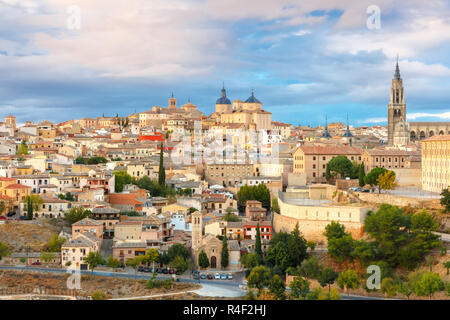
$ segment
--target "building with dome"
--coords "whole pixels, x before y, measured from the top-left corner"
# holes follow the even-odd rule
[[[226,91],[223,84],[223,87],[221,91],[222,95],[221,96],[216,102],[216,109],[215,107],[216,112],[220,114],[225,113],[230,113],[232,110],[232,106],[231,101],[227,98],[226,93]]]
[[[270,130],[272,126],[271,113],[262,109],[262,102],[256,98],[253,89],[250,97],[246,101],[238,100],[233,101],[232,107],[229,99],[227,98],[225,88],[222,88],[222,97],[217,100],[216,105],[216,113],[220,113],[220,123],[230,123],[245,124],[246,129],[259,130]]]

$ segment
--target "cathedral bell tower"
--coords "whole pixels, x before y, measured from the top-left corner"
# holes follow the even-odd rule
[[[177,108],[177,102],[176,98],[174,98],[173,92],[170,99],[169,97],[168,104],[168,109],[171,110],[176,110]]]
[[[406,130],[405,126],[406,124],[406,107],[403,84],[400,74],[398,62],[398,57],[397,61],[394,77],[392,81],[392,85],[390,93],[390,99],[388,107],[388,145],[394,145],[395,136],[399,134],[403,136],[405,132],[399,132],[399,130]]]
[[[192,226],[191,224],[192,231],[191,242],[191,246],[194,252],[198,249],[201,243],[202,239],[202,227],[203,229],[202,222],[202,214],[198,211],[194,211],[196,212],[193,212],[191,217],[192,219]]]

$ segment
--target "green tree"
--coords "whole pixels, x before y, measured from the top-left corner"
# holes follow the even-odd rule
[[[115,191],[119,193],[123,191],[123,189],[126,184],[130,184],[134,182],[135,180],[133,177],[128,174],[126,170],[117,170],[119,171],[114,171],[115,181]]]
[[[284,282],[279,275],[274,275],[270,281],[269,284],[269,292],[273,294],[276,298],[280,300],[284,300],[286,298],[285,293],[285,286]]]
[[[444,290],[444,284],[442,280],[437,273],[428,272],[423,274],[419,280],[415,283],[414,288],[415,294],[418,296],[428,296],[431,301],[433,295],[437,292]]]
[[[40,259],[41,260],[46,263],[50,263],[55,257],[55,254],[51,252],[41,252]]]
[[[449,211],[450,213],[450,192],[449,188],[445,188],[447,189],[443,189],[440,195],[443,197],[440,199],[440,203],[443,207],[444,205],[444,211],[448,213]]]
[[[33,213],[34,211],[38,211],[43,202],[42,198],[38,195],[27,195],[24,200],[27,213],[27,220],[32,220],[33,218]]]
[[[267,253],[266,260],[272,264],[273,266],[277,266],[280,268],[281,272],[285,272],[286,270],[290,265],[290,260],[288,244],[282,242],[278,242],[274,245],[272,245],[268,248]]]
[[[176,256],[180,256],[184,258],[184,259],[188,259],[190,257],[190,253],[189,251],[184,245],[180,244],[175,244],[171,246],[170,246],[167,252],[169,261],[173,260]]]
[[[397,293],[398,288],[394,281],[394,279],[390,277],[387,277],[382,279],[380,288],[382,293],[386,294],[384,295],[395,296]]]
[[[443,263],[443,264],[446,269],[446,274],[449,275],[450,263],[450,261],[447,261]]]
[[[379,193],[381,193],[381,190],[391,190],[395,189],[396,185],[395,181],[396,177],[395,172],[393,171],[387,170],[389,171],[386,171],[382,174],[380,174],[377,180],[377,183],[379,187]]]
[[[160,156],[159,169],[158,180],[158,184],[161,186],[165,186],[165,177],[164,158],[164,147],[162,142],[161,141],[160,150]]]
[[[152,264],[153,268],[154,267],[154,263],[159,261],[160,256],[158,251],[156,248],[152,248],[148,250],[147,251],[142,260],[143,263]],[[174,256],[173,260],[175,258]],[[183,256],[182,258],[184,258]]]
[[[199,253],[198,260],[198,264],[202,270],[203,269],[208,268],[210,264],[209,261],[209,260],[205,252],[203,250]]]
[[[240,188],[237,194],[239,206],[245,206],[247,200],[256,200],[261,202],[263,207],[269,208],[271,203],[270,191],[265,184],[262,183],[256,186],[251,186],[245,185]]]
[[[327,268],[323,268],[320,273],[318,277],[318,280],[321,286],[324,287],[328,285],[329,293],[330,297],[331,295],[331,285],[335,282],[338,277],[338,273],[333,270],[334,269]]]
[[[241,264],[247,268],[253,268],[259,265],[257,254],[253,252],[254,253],[248,253],[241,255],[240,262],[241,260]]]
[[[254,268],[253,268],[248,277],[247,276],[248,286],[251,288],[256,288],[260,291],[266,286],[269,284],[270,276],[271,274],[270,269],[264,266],[258,266]]]
[[[53,234],[47,243],[47,251],[50,252],[61,252],[61,247],[64,243],[66,241],[65,238],[61,237],[60,238],[57,234]]]
[[[114,269],[119,268],[121,265],[120,261],[117,259],[116,259],[111,255],[110,255],[107,260],[106,263],[107,266]]]
[[[327,238],[329,240],[332,238],[340,238],[347,234],[345,231],[345,226],[337,222],[333,221],[325,227],[325,231],[324,234]]]
[[[171,268],[173,268],[178,272],[182,274],[183,273],[190,267],[189,259],[185,258],[184,258],[181,256],[177,256],[172,260],[171,260],[169,264]]]
[[[258,221],[257,226],[255,244],[255,252],[257,256],[259,265],[260,263],[261,265],[263,261],[262,248],[260,232],[260,228],[259,223]]]
[[[272,200],[272,204],[271,211],[274,212],[278,213],[279,214],[280,212],[280,208],[278,203],[278,199],[274,197]]]
[[[313,256],[303,261],[300,267],[300,275],[308,279],[317,279],[321,273],[321,267],[319,264],[317,257]]]
[[[224,221],[231,222],[237,222],[241,221],[239,217],[238,216],[234,214],[230,211],[228,212],[227,212],[225,216],[223,218]]]
[[[28,150],[28,146],[25,140],[23,140],[19,145],[17,149],[17,155],[27,155],[29,154]]]
[[[225,234],[223,238],[222,245],[221,260],[221,264],[222,268],[226,268],[228,266],[229,262],[229,256],[227,240],[226,234],[226,230],[225,229]]]
[[[360,284],[359,281],[357,273],[353,270],[352,269],[348,269],[340,274],[337,279],[337,283],[340,288],[343,289],[345,288],[349,296],[350,292],[350,289],[354,289],[358,288]]]
[[[336,177],[338,174],[341,178],[350,177],[352,173],[352,167],[353,169],[352,162],[345,156],[337,156],[330,160],[327,164],[327,166],[331,175],[331,177]]]
[[[364,162],[362,162],[359,167],[358,173],[358,177],[359,185],[360,187],[364,187],[365,185],[364,179],[365,175],[365,169]]]
[[[378,181],[377,181],[380,175],[384,174],[387,170],[385,168],[379,167],[375,167],[377,168],[373,168],[364,178],[364,183],[370,185],[373,191],[375,186],[378,186]]]
[[[11,249],[8,245],[7,243],[0,242],[0,259],[1,261],[3,257],[7,257],[8,256],[12,253]]]
[[[78,207],[73,207],[64,214],[64,219],[72,225],[72,224],[77,222],[86,218],[90,218],[91,216],[91,211],[88,210],[81,206],[76,206]]]
[[[399,293],[400,293],[407,297],[408,301],[413,292],[413,288],[410,282],[408,281],[404,281],[399,284],[398,289]]]
[[[106,263],[102,256],[101,256],[99,252],[95,252],[91,251],[85,259],[85,261],[88,265],[91,270],[92,275],[94,271],[94,270],[97,266],[102,265]]]
[[[307,242],[305,238],[300,234],[298,223],[296,223],[295,227],[290,234],[288,241],[288,251],[290,259],[290,265],[294,267],[301,265],[302,261],[307,257]]]
[[[307,295],[310,291],[310,285],[309,281],[301,277],[295,277],[295,279],[291,282],[289,286],[291,290],[291,294],[294,298],[299,299],[305,299]]]

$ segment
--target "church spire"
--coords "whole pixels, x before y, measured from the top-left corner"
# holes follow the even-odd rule
[[[397,56],[397,60],[395,72],[394,77],[396,80],[400,80],[401,79],[399,67],[398,62],[398,54]]]
[[[325,124],[325,131],[322,136],[324,138],[331,138],[331,136],[328,130],[327,121],[327,117],[326,115]]]
[[[353,135],[350,130],[349,125],[349,118],[347,113],[347,129],[343,136],[346,137],[353,137]]]

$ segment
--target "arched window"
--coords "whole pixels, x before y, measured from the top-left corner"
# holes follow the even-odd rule
[[[430,131],[429,134],[430,137],[434,136],[434,131]]]

